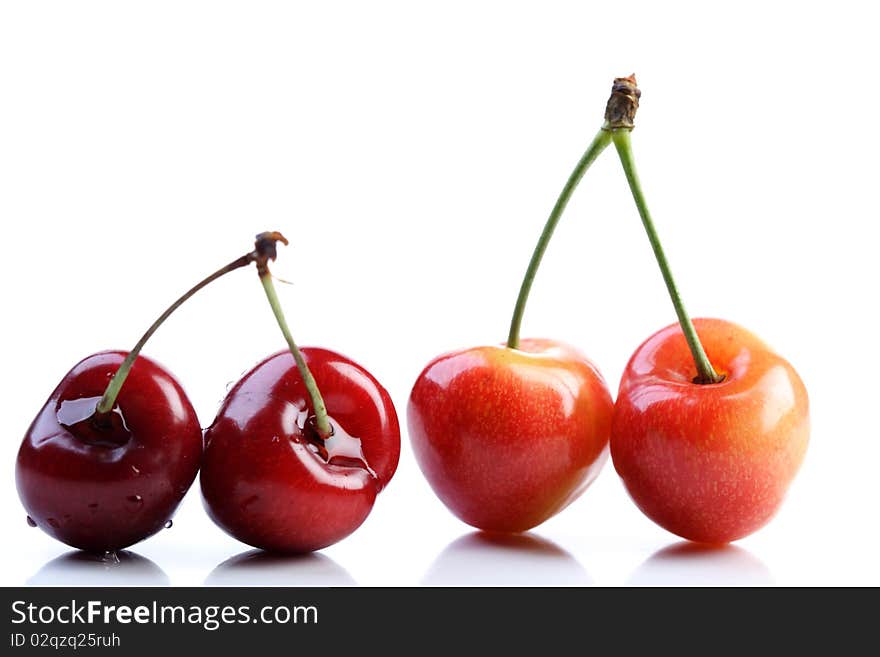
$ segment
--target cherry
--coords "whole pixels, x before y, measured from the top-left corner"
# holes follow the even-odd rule
[[[606,458],[613,402],[598,368],[574,348],[549,339],[520,340],[520,327],[532,283],[553,233],[570,198],[586,171],[612,140],[608,132],[600,131],[575,167],[556,202],[535,247],[516,301],[506,345],[474,347],[442,355],[430,362],[418,376],[409,398],[408,424],[415,456],[432,489],[451,511],[463,521],[480,529],[503,532],[522,532],[540,524],[576,499],[597,476]]]
[[[318,348],[302,348],[301,353],[327,401],[332,434],[324,439],[318,434],[308,392],[294,358],[288,350],[267,357],[239,380],[227,395],[218,414],[205,436],[205,453],[200,479],[204,505],[211,518],[226,532],[245,543],[268,551],[300,553],[317,550],[337,542],[358,528],[370,513],[376,497],[395,473],[400,451],[398,420],[389,394],[362,366],[335,352]]]
[[[573,348],[551,340],[524,339],[517,350],[502,346],[482,346],[453,352],[434,359],[419,376],[411,394],[408,409],[408,424],[416,460],[437,495],[458,518],[474,527],[495,532],[523,532],[545,521],[577,498],[597,476],[607,458],[612,402],[605,382],[594,365]]]
[[[190,296],[217,278],[254,260],[253,252],[239,258],[207,277],[180,297],[154,322],[130,352],[108,351],[90,355],[68,372],[52,393],[25,434],[16,461],[16,485],[30,524],[71,546],[94,552],[114,551],[130,546],[165,527],[196,476],[202,451],[202,439],[199,421],[183,389],[168,371],[139,353],[152,334]]]
[[[275,258],[275,241],[287,242],[278,233],[265,238],[258,266],[264,289],[290,349],[266,358],[242,377],[228,393],[214,422],[205,433],[205,449],[200,479],[205,509],[218,526],[241,542],[272,552],[301,553],[319,550],[348,536],[365,521],[378,495],[393,476],[398,463],[400,447],[398,418],[389,394],[367,370],[345,356],[323,348],[298,348],[292,339],[274,289],[267,262]]]
[[[778,510],[806,452],[809,430],[807,391],[792,366],[745,329],[725,320],[699,319],[693,320],[704,346],[724,378],[717,384],[695,384],[696,370],[683,334],[678,323],[660,330],[637,349],[623,374],[614,413],[611,446],[614,465],[639,509],[661,526],[683,538],[706,543],[726,543],[748,535],[766,524]]]
[[[635,351],[623,375],[614,412],[611,445],[612,462],[635,502],[646,515],[668,530],[692,541],[723,544],[744,537],[764,525],[776,512],[803,459],[809,436],[808,399],[806,389],[794,368],[745,329],[725,320],[691,320],[682,302],[645,201],[635,167],[630,137],[639,96],[634,77],[617,79],[617,101],[624,119],[608,126],[679,321],[652,336]]]
[[[110,351],[93,354],[79,363],[62,379],[37,416],[26,435],[19,452],[16,470],[17,487],[29,518],[51,536],[73,547],[98,552],[123,549],[161,530],[168,521],[195,478],[201,454],[201,429],[195,413],[184,391],[168,371],[142,355],[135,362],[106,424],[97,420],[93,412],[110,378],[124,360],[125,352]]]

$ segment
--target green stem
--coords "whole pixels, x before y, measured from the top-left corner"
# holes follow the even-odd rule
[[[311,400],[315,418],[315,426],[321,438],[328,438],[333,432],[324,401],[316,382],[292,336],[284,315],[272,281],[272,276],[265,267],[260,272],[260,279],[271,307],[281,331],[285,338],[290,350],[293,355],[302,378]]]
[[[590,166],[608,145],[611,141],[611,136],[606,130],[600,130],[577,164],[569,177],[556,202],[537,242],[520,288],[510,325],[509,335],[507,341],[507,346],[513,350],[519,347],[521,323],[530,291],[539,266],[555,229],[574,191]]]
[[[649,212],[637,174],[631,146],[630,130],[625,128],[610,131],[634,199],[675,310],[681,327],[697,368],[698,375],[694,382],[704,384],[721,382],[724,377],[717,374],[708,358],[696,332],[695,328],[685,308],[674,280],[660,241]]]
[[[194,286],[168,307],[148,329],[128,354],[114,374],[107,386],[104,393],[96,408],[96,415],[105,415],[113,409],[120,391],[127,378],[134,363],[143,347],[153,334],[175,310],[197,292],[218,278],[234,270],[248,265],[253,262],[254,254],[246,254],[218,270]]]

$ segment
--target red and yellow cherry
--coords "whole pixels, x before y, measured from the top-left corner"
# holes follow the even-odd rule
[[[60,382],[27,431],[19,451],[16,466],[16,485],[23,505],[31,521],[54,538],[76,548],[91,551],[110,551],[125,548],[161,530],[168,522],[196,476],[202,451],[201,429],[195,413],[181,386],[168,371],[142,355],[136,360],[110,414],[101,419],[93,413],[109,381],[124,360],[125,352],[108,351],[94,354],[79,362]]]
[[[341,354],[318,348],[299,349],[292,338],[274,288],[267,263],[276,257],[276,242],[288,243],[279,233],[259,235],[257,243],[257,267],[264,290],[290,350],[268,357],[242,378],[227,395],[214,422],[205,434],[205,451],[200,479],[205,508],[218,527],[245,543],[271,552],[302,553],[322,549],[348,536],[364,522],[377,496],[394,474],[399,459],[400,439],[397,415],[388,393],[367,370]]]
[[[477,528],[499,532],[523,532],[543,522],[575,500],[596,477],[607,457],[613,403],[604,380],[594,365],[575,349],[552,340],[523,340],[517,350],[501,346],[482,346],[454,352],[435,358],[418,377],[408,404],[408,426],[416,459],[435,493],[458,518]]]
[[[657,332],[637,349],[623,374],[615,407],[611,439],[612,461],[634,501],[649,518],[668,530],[690,540],[707,543],[724,543],[739,539],[762,527],[776,512],[803,459],[809,436],[808,401],[806,389],[793,367],[745,329],[724,320],[708,319],[692,321],[686,312],[648,210],[635,167],[630,140],[631,123],[640,97],[633,78],[619,79],[618,104],[626,120],[608,125],[639,213],[680,322]]]
[[[253,262],[257,252],[250,252],[221,268],[182,295],[153,323],[130,352],[107,351],[95,354],[78,363],[60,382],[28,429],[20,448],[16,464],[16,485],[30,524],[37,526],[53,537],[73,547],[95,552],[114,551],[134,544],[165,527],[197,474],[202,451],[202,436],[198,419],[183,389],[168,371],[139,353],[154,331],[190,296],[220,276]]]
[[[463,521],[480,529],[501,532],[522,532],[536,526],[573,502],[596,477],[606,459],[613,401],[597,368],[576,349],[548,339],[519,340],[521,323],[532,284],[553,233],[573,193],[586,171],[612,140],[609,134],[601,130],[573,169],[548,218],[534,250],[519,291],[505,346],[482,346],[449,353],[432,360],[420,374],[412,390],[408,407],[408,425],[416,458],[430,485],[451,511]]]
[[[694,324],[707,354],[722,380],[712,384],[694,383],[697,372],[686,341],[678,323],[659,331],[637,349],[623,374],[616,403],[611,438],[612,461],[633,500],[646,515],[669,531],[690,540],[708,543],[726,543],[748,535],[764,525],[776,512],[805,455],[809,433],[807,390],[793,367],[748,331],[732,323],[715,319],[694,319]]]
[[[200,478],[204,505],[213,521],[228,533],[242,542],[268,551],[302,553],[321,549],[346,537],[363,523],[373,506],[376,497],[393,476],[399,459],[400,443],[398,419],[389,394],[367,370],[346,357],[324,348],[301,348],[302,356],[322,392],[332,430],[328,437],[322,438],[317,429],[309,393],[291,351],[280,352],[259,363],[230,390],[215,420],[205,435],[205,452]]]

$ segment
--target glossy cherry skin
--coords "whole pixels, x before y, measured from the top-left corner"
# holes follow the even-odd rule
[[[613,403],[605,383],[594,364],[573,348],[552,340],[524,339],[516,350],[501,346],[482,346],[449,353],[432,360],[419,376],[409,397],[408,426],[416,459],[435,493],[459,519],[479,529],[500,532],[523,532],[539,524],[573,502],[597,476],[607,457]]]
[[[615,408],[611,440],[612,461],[634,502],[650,518],[669,531],[690,540],[707,543],[727,543],[750,534],[768,522],[779,507],[803,459],[809,436],[808,399],[806,389],[794,368],[750,332],[730,322],[717,319],[697,319],[693,321],[710,362],[725,378],[721,383],[706,385],[695,384],[696,368],[678,324],[659,330],[637,349],[623,373]]]
[[[109,429],[94,428],[88,418],[127,352],[109,351],[94,354],[81,361],[62,379],[29,428],[19,450],[15,471],[18,493],[29,517],[46,533],[73,547],[94,552],[120,550],[160,531],[170,519],[195,478],[201,457],[201,429],[195,412],[181,386],[166,369],[142,355],[137,358],[119,394]]]
[[[322,348],[302,348],[302,353],[319,387],[334,429],[334,436],[324,444],[311,427],[313,414],[310,399],[291,353],[285,350],[268,357],[243,376],[226,396],[217,417],[205,435],[205,451],[200,478],[205,508],[217,525],[242,542],[271,552],[302,553],[321,549],[346,537],[361,525],[373,507],[376,496],[391,479],[399,462],[400,436],[397,415],[389,394],[368,371],[343,355]]]

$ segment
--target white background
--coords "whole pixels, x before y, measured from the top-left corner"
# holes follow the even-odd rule
[[[2,451],[0,583],[305,584],[880,584],[877,464],[880,460],[877,280],[877,23],[867,3],[735,3],[442,2],[301,3],[166,2],[5,2],[0,9],[0,219],[3,229]],[[600,125],[612,79],[636,71],[644,95],[633,140],[644,186],[680,287],[693,314],[724,317],[751,328],[796,365],[811,395],[813,430],[808,456],[781,512],[768,527],[722,551],[694,552],[644,517],[628,499],[610,463],[590,491],[562,513],[509,545],[492,545],[455,519],[434,496],[414,462],[405,431],[400,469],[362,529],[312,558],[223,563],[248,549],[214,527],[202,509],[196,484],[169,529],[133,548],[140,558],[114,568],[75,561],[65,547],[27,525],[12,480],[19,438],[46,397],[72,364],[96,350],[130,347],[159,311],[196,280],[249,249],[255,232],[281,229],[293,243],[281,253],[274,272],[295,283],[278,289],[298,342],[337,349],[364,364],[391,390],[403,425],[409,388],[428,359],[451,348],[503,341],[520,279],[543,222],[572,167]],[[589,173],[571,204],[534,286],[522,333],[571,341],[597,362],[613,391],[631,351],[674,316],[612,148]],[[229,382],[283,344],[254,273],[242,270],[198,295],[160,330],[145,351],[172,370],[188,391],[204,426],[210,423]]]

